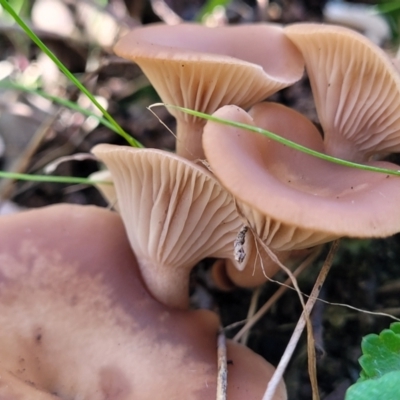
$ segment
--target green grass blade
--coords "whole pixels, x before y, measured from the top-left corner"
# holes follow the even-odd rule
[[[226,8],[231,2],[231,0],[208,0],[201,8],[195,17],[195,21],[200,22],[201,22],[204,17],[208,14],[212,13],[216,7],[220,6]]]
[[[88,178],[73,177],[67,176],[59,176],[41,175],[27,174],[8,172],[4,171],[0,171],[0,178],[29,181],[40,182],[62,183],[69,184],[84,184],[88,185],[107,184],[113,184],[109,181],[95,181]]]
[[[388,14],[400,10],[400,4],[398,0],[390,2],[383,2],[376,5],[374,7],[376,11],[376,13],[384,14]]]
[[[374,172],[382,173],[396,176],[400,176],[400,170],[394,170],[365,165],[348,161],[327,155],[308,148],[286,139],[272,132],[250,125],[238,122],[227,120],[203,113],[182,107],[160,103],[152,105],[155,106],[164,106],[168,108],[172,108],[196,117],[234,127],[243,129],[264,135],[270,139],[294,149],[318,158],[337,164],[348,167]]]
[[[45,92],[38,89],[29,88],[12,82],[6,82],[2,81],[4,82],[0,82],[0,88],[8,89],[12,89],[26,92],[40,96],[65,107],[76,111],[86,116],[95,118],[102,124],[114,132],[118,133],[114,125],[104,118],[88,110],[81,107],[75,103],[65,99],[55,96],[53,96]]]
[[[115,131],[127,141],[132,147],[143,147],[143,145],[124,131],[114,119],[103,107],[96,99],[86,88],[64,65],[47,47],[39,38],[25,23],[18,15],[8,3],[7,0],[0,0],[1,5],[12,17],[25,32],[34,43],[48,56],[67,77],[70,81],[76,85],[81,92],[85,94],[100,111],[109,122],[115,127]]]

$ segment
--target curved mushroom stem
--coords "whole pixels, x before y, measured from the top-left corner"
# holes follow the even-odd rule
[[[156,263],[137,255],[137,260],[146,285],[148,289],[154,298],[163,304],[165,304],[172,308],[185,310],[189,308],[189,278],[191,270],[190,266],[187,267],[180,265],[176,267]],[[171,273],[165,273],[165,270],[174,271]]]
[[[205,122],[197,119],[189,121],[183,119],[177,119],[176,138],[176,153],[181,156],[191,161],[195,161],[199,159],[205,159],[205,157],[202,145],[202,135]]]

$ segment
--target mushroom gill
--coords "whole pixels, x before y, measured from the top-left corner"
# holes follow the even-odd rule
[[[313,93],[319,119],[323,128],[326,154],[357,162],[367,161],[373,157],[381,157],[387,154],[400,151],[400,76],[393,63],[383,50],[358,33],[346,28],[332,25],[312,24],[293,24],[284,29],[287,36],[300,50],[304,58]]]
[[[172,307],[187,308],[189,300],[189,274],[194,265],[205,257],[229,258],[238,269],[243,269],[247,263],[259,265],[260,259],[256,256],[257,246],[250,231],[243,243],[243,250],[246,255],[242,263],[235,260],[234,243],[243,225],[231,196],[220,184],[211,173],[184,158],[161,150],[149,149],[138,149],[103,144],[95,147],[92,151],[100,160],[104,162],[111,173],[117,195],[119,211],[124,222],[131,245],[136,255],[144,279],[150,291],[159,301]],[[273,262],[267,262],[267,255],[264,260],[266,273],[270,277],[278,268]]]
[[[276,25],[258,24],[209,28],[201,25],[185,23],[173,26],[157,24],[136,28],[119,40],[114,48],[116,54],[137,63],[142,69],[165,103],[184,107],[211,114],[223,105],[234,104],[247,108],[269,96],[279,90],[292,84],[301,78],[304,68],[304,61],[296,48],[284,34],[282,28]],[[170,108],[169,110],[177,119],[177,153],[189,159],[194,160],[205,157],[201,146],[201,134],[205,121]]]

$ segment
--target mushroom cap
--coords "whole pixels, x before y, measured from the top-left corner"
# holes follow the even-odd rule
[[[268,268],[271,270],[266,273],[259,264],[253,264],[255,265],[248,264],[244,270],[240,271],[236,267],[229,259],[225,259],[213,264],[211,275],[214,283],[220,290],[227,291],[231,290],[237,287],[248,288],[254,288],[263,284],[280,270],[280,268],[277,264],[273,264],[273,268]]]
[[[57,205],[1,218],[0,231],[0,368],[0,397],[25,400],[39,400],[77,398],[96,400],[142,400],[162,398],[198,400],[215,397],[217,372],[216,335],[219,324],[216,315],[208,311],[183,311],[170,309],[154,300],[144,287],[121,221],[117,214],[95,207],[68,205]],[[228,398],[233,400],[260,399],[274,369],[260,357],[236,345],[228,344],[228,358],[234,361],[229,367]],[[282,384],[281,395],[285,397],[285,390]]]
[[[389,57],[380,48],[358,33],[346,28],[332,25],[312,24],[293,24],[284,29],[286,34],[300,50],[305,60],[319,118],[324,131],[326,153],[336,157],[359,162],[367,161],[375,154],[384,154],[400,151],[400,76]]]
[[[216,287],[224,291],[232,290],[236,287],[249,288],[254,288],[263,284],[273,277],[282,268],[271,259],[260,243],[251,247],[250,253],[246,255],[246,259],[245,268],[239,269],[235,263],[230,259],[219,259],[212,265],[211,278]],[[291,251],[274,252],[280,263],[284,263],[291,255]],[[247,240],[255,240],[253,233],[249,230],[247,235],[252,236]]]
[[[248,223],[267,245],[276,250],[287,250],[304,248],[329,241],[342,236],[357,237],[385,237],[400,231],[400,182],[397,177],[346,167],[316,158],[273,141],[262,135],[209,121],[204,128],[203,144],[206,155],[213,172],[235,198],[241,214],[247,219]],[[213,114],[218,117],[261,127],[302,145],[321,152],[324,148],[324,144],[319,133],[312,123],[300,114],[284,106],[272,103],[261,103],[252,108],[251,115],[235,106],[225,106]],[[386,162],[373,161],[365,164],[398,170],[399,166]]]
[[[294,45],[285,36],[282,28],[277,25],[258,24],[209,28],[198,24],[185,23],[172,26],[161,24],[154,24],[134,29],[118,41],[114,48],[116,54],[137,63],[144,71],[164,102],[189,108],[208,113],[212,113],[222,105],[235,104],[247,108],[277,91],[292,84],[301,78],[304,68],[304,63],[300,54]],[[193,119],[189,115],[170,109],[172,115],[185,119]]]
[[[277,272],[281,270],[281,267],[273,261],[267,256],[264,256],[262,264],[258,263],[256,258],[253,262],[248,262],[245,269],[240,270],[233,264],[231,260],[227,259],[225,261],[226,274],[232,283],[239,287],[246,288],[254,288],[263,284],[273,277]],[[290,252],[280,252],[276,255],[281,263],[286,261],[290,256]]]
[[[130,147],[101,144],[95,147],[92,152],[105,163],[111,173],[118,199],[118,206],[132,247],[138,259],[141,272],[150,291],[159,301],[174,307],[184,308],[188,307],[188,287],[190,270],[197,262],[206,257],[233,258],[233,244],[242,225],[231,196],[209,172],[193,163],[177,155],[160,150],[150,149],[137,149]]]
[[[282,28],[277,25],[258,24],[209,28],[201,25],[187,23],[172,26],[157,24],[136,28],[118,41],[114,48],[115,54],[138,63],[160,96],[163,102],[211,114],[223,105],[234,104],[247,108],[300,79],[304,70],[304,62],[298,50],[285,35]],[[175,109],[169,108],[169,112],[177,118],[177,153],[191,159],[204,158],[201,148],[201,134],[205,121],[181,112]]]

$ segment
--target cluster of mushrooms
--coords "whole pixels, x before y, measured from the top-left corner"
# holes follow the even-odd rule
[[[88,206],[59,205],[1,218],[0,231],[0,397],[14,399],[89,399],[93,400],[214,399],[216,394],[218,317],[208,310],[189,310],[189,277],[192,267],[205,257],[223,259],[224,272],[236,285],[255,286],[273,275],[293,251],[309,248],[342,237],[385,237],[400,231],[400,185],[395,176],[344,167],[299,152],[255,133],[193,117],[174,109],[169,109],[177,119],[177,154],[165,151],[100,144],[92,152],[108,167],[107,177],[114,185],[99,184],[99,188],[117,212]],[[135,29],[116,44],[115,53],[139,64],[165,103],[181,106],[242,123],[258,126],[319,152],[363,164],[397,170],[398,166],[381,159],[400,150],[400,77],[386,54],[359,34],[342,27],[312,24],[296,24],[284,28],[265,24],[210,28],[192,24],[169,26],[159,24]],[[274,370],[265,360],[240,345],[227,342],[228,364],[228,400],[260,400]],[[306,66],[323,134],[305,117],[286,106],[262,100],[301,79]],[[275,394],[275,400],[287,399],[283,381]]]

